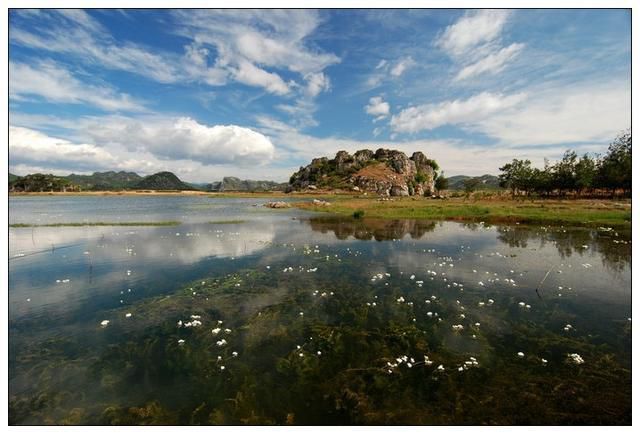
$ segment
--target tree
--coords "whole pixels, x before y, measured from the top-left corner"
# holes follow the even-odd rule
[[[530,160],[523,160],[513,159],[512,162],[498,169],[502,172],[499,176],[500,184],[501,187],[510,189],[513,197],[519,191],[525,191],[528,193],[533,190],[532,177],[533,173]]]
[[[576,167],[577,155],[575,151],[567,150],[564,154],[562,160],[558,162],[553,166],[554,182],[555,187],[563,194],[569,191],[574,191],[577,189],[576,180]]]
[[[468,178],[470,179],[465,179],[463,182],[464,189],[467,195],[468,195],[474,192],[481,182],[478,178]]]
[[[629,194],[631,190],[632,164],[632,140],[630,131],[625,131],[616,137],[609,147],[606,155],[598,162],[597,166],[596,185],[602,188],[609,189],[614,193],[616,189],[622,189],[625,194]]]
[[[593,188],[596,175],[596,161],[587,154],[584,154],[582,158],[575,164],[575,186],[579,193],[590,190]]]
[[[438,177],[436,178],[434,188],[439,192],[448,188],[448,179],[444,176],[444,172],[442,171]]]

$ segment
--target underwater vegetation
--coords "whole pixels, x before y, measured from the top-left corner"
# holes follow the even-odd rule
[[[84,333],[46,335],[44,325],[11,323],[9,424],[185,425],[255,424],[631,424],[631,318],[599,324],[593,323],[607,303],[581,303],[578,291],[562,289],[563,297],[552,296],[525,282],[522,273],[485,269],[473,270],[474,280],[460,277],[452,271],[463,265],[451,256],[439,254],[436,261],[424,260],[424,272],[411,274],[369,260],[356,246],[331,248],[322,245],[282,243],[274,247],[281,253],[232,272],[218,272],[186,284],[171,293],[141,299],[122,307],[101,311],[99,318],[83,319]],[[394,239],[408,233],[417,238],[435,229],[434,222],[366,223],[361,219],[337,223],[321,219],[309,222],[315,231],[334,231],[338,239]],[[499,235],[508,244],[552,243],[568,256],[577,245],[590,244],[592,240],[552,231],[527,232],[519,227],[501,228]],[[631,257],[615,250],[614,257]]]

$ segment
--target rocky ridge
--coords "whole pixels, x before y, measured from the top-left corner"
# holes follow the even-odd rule
[[[414,152],[411,157],[400,151],[380,148],[374,152],[367,149],[359,150],[352,155],[345,151],[339,151],[333,159],[324,158],[315,158],[309,165],[302,167],[291,176],[288,191],[319,188],[326,189],[346,189],[356,191],[369,192],[384,196],[397,196],[430,195],[434,190],[434,182],[437,175],[438,166],[436,162],[427,158],[422,152]]]

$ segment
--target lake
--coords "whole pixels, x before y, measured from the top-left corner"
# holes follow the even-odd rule
[[[9,228],[9,424],[260,424],[631,424],[631,233],[615,229],[396,220],[343,219],[291,209],[274,210],[260,206],[269,199],[166,196],[9,197],[9,224],[121,223],[178,221],[176,226],[65,226]]]

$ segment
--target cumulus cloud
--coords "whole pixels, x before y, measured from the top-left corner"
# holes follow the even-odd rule
[[[489,116],[516,105],[520,103],[526,98],[525,94],[506,95],[484,92],[463,100],[447,101],[435,104],[427,104],[408,108],[401,111],[398,115],[394,115],[391,120],[391,125],[394,131],[413,133],[425,130],[430,130],[448,124],[469,124],[478,122],[485,119]]]
[[[269,138],[248,128],[232,125],[219,125],[209,126],[201,124],[190,118],[152,118],[138,119],[118,117],[100,118],[86,125],[85,131],[96,143],[121,145],[131,151],[148,152],[160,159],[179,159],[196,161],[206,165],[227,164],[236,164],[242,166],[264,164],[273,158],[274,147]]]
[[[375,117],[375,121],[381,120],[388,116],[390,112],[390,107],[389,103],[384,101],[382,96],[377,96],[369,99],[369,104],[365,106],[366,113],[370,115]]]
[[[514,43],[491,54],[486,57],[466,66],[459,71],[454,80],[459,81],[485,73],[489,72],[493,73],[497,73],[503,70],[507,64],[515,58],[520,52],[524,46],[524,44],[518,43]]]
[[[72,167],[82,170],[93,170],[97,168],[112,168],[116,166],[117,160],[113,155],[104,149],[91,144],[76,144],[64,139],[56,138],[28,128],[9,126],[9,158],[12,164],[45,165],[49,168]]]
[[[32,65],[9,61],[9,94],[11,98],[20,99],[30,96],[40,97],[48,101],[57,103],[88,104],[109,111],[144,111],[143,105],[127,94],[117,92],[110,87],[86,84],[77,79],[72,73],[63,67],[50,61],[42,62]]]

